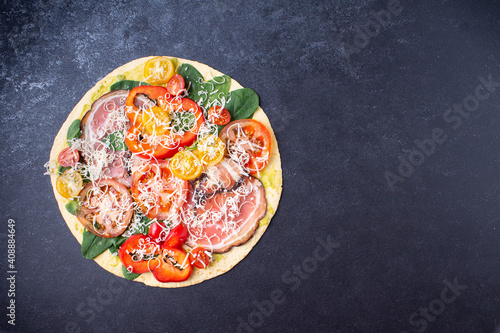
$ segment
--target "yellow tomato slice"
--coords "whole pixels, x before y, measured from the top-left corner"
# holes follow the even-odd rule
[[[144,127],[145,133],[150,135],[154,134],[159,135],[163,135],[168,133],[168,127],[170,123],[170,120],[167,112],[160,107],[154,105],[151,109],[143,111],[142,116],[142,124]]]
[[[147,61],[144,68],[144,76],[146,79],[146,81],[154,85],[158,85],[167,83],[171,77],[175,74],[175,69],[173,64],[171,60],[167,57],[156,57]]]
[[[215,135],[206,135],[199,140],[197,147],[198,155],[201,160],[202,164],[207,165],[214,165],[218,163],[223,159],[225,150],[225,145],[223,141],[219,137]]]
[[[170,168],[173,174],[179,178],[186,180],[191,180],[196,178],[200,176],[202,171],[202,165],[200,161],[196,155],[190,151],[183,150],[178,152],[174,155],[170,161]]]
[[[79,172],[73,169],[67,169],[56,181],[56,188],[59,193],[64,197],[69,199],[77,196],[83,187],[83,181],[82,177]]]

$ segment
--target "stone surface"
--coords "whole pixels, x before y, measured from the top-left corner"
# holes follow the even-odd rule
[[[211,1],[184,2],[143,1],[130,4],[123,1],[5,1],[0,4],[0,153],[1,253],[7,258],[7,219],[16,220],[16,327],[10,326],[4,313],[0,329],[26,332],[137,332],[141,331],[196,332],[262,331],[275,332],[493,332],[500,323],[500,273],[499,164],[500,87],[476,90],[482,78],[500,82],[499,6],[497,1],[403,1],[366,1]],[[152,55],[168,55],[201,61],[256,90],[275,130],[282,154],[284,189],[280,207],[265,235],[247,258],[226,274],[196,286],[174,290],[155,289],[116,278],[83,257],[60,214],[44,169],[54,137],[70,110],[93,84],[115,68],[135,58]],[[6,259],[2,259],[0,308],[7,310]],[[386,171],[401,177],[392,190],[387,183]],[[331,252],[314,252],[329,236]],[[448,109],[467,102],[463,116]],[[425,139],[424,153],[414,152]],[[475,106],[474,94],[482,98]],[[408,167],[409,159],[418,166]]]

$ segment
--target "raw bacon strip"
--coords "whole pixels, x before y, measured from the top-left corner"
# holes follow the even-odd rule
[[[264,188],[262,184],[258,179],[251,176],[244,176],[240,185],[231,191],[225,192],[218,192],[206,200],[201,199],[195,210],[196,214],[195,219],[186,224],[191,235],[187,242],[189,246],[194,247],[199,246],[215,253],[223,253],[228,251],[234,246],[238,246],[247,242],[251,237],[259,226],[259,222],[265,215],[267,207]]]

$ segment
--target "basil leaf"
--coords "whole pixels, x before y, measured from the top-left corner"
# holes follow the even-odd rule
[[[70,214],[75,215],[78,210],[79,206],[78,201],[76,200],[70,200],[65,206],[66,209]]]
[[[137,277],[141,275],[142,274],[132,273],[128,272],[128,271],[126,267],[122,265],[122,273],[124,277],[128,280],[133,280],[137,278]]]
[[[113,244],[113,238],[105,238],[99,237],[90,232],[85,229],[83,235],[81,250],[83,256],[88,259],[93,259],[102,253],[107,249]]]
[[[147,85],[145,86],[150,86],[150,84],[146,82],[141,81],[127,80],[122,80],[115,83],[110,86],[110,91],[118,90],[123,89],[130,90],[138,86],[142,86]]]
[[[124,132],[120,131],[117,131],[110,134],[103,139],[102,142],[107,145],[112,149],[115,151],[123,151],[128,149],[126,145],[125,144],[125,137]]]
[[[229,100],[224,107],[230,112],[231,116],[231,121],[241,119],[251,119],[254,113],[258,109],[259,103],[259,98],[255,91],[249,88],[243,88],[229,92]]]
[[[204,83],[204,78],[198,70],[192,66],[188,64],[183,64],[178,68],[178,73],[183,77],[185,81],[186,87],[188,87],[188,98],[189,98],[197,102],[200,100],[199,92],[202,87],[203,81]]]
[[[179,131],[187,132],[191,130],[196,122],[196,117],[193,112],[186,111],[183,111],[179,112],[175,112],[170,123],[170,126],[173,127],[174,132],[181,132]]]
[[[199,92],[200,96],[200,104],[204,109],[208,109],[215,104],[217,104],[213,102],[219,101],[218,105],[223,105],[222,100],[223,99],[227,101],[230,87],[231,83],[231,78],[226,75],[216,77],[213,79],[204,83],[203,83],[202,87]]]
[[[69,145],[71,145],[71,140],[76,139],[74,138],[79,138],[81,134],[80,130],[80,126],[81,120],[79,119],[75,119],[69,127],[67,133],[67,138],[66,136]]]

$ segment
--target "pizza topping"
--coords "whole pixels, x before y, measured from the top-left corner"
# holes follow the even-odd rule
[[[203,195],[210,195],[223,190],[232,190],[242,179],[245,172],[239,164],[228,158],[224,158],[221,162],[215,165],[206,167],[202,176],[195,184],[196,190]]]
[[[76,165],[76,164],[79,160],[80,156],[78,150],[75,149],[71,147],[66,147],[68,148],[63,149],[59,155],[58,158],[58,163],[63,167],[70,167]]]
[[[218,192],[208,197],[201,198],[195,208],[195,214],[193,218],[186,223],[189,230],[190,234],[187,244],[192,247],[199,246],[215,253],[223,253],[229,251],[233,246],[237,246],[245,243],[253,235],[259,224],[259,222],[265,215],[267,207],[264,188],[262,184],[258,179],[251,176],[245,176],[238,187],[230,191]]]
[[[129,237],[120,248],[118,254],[120,259],[124,266],[128,271],[130,273],[142,274],[153,270],[161,264],[158,258],[160,251],[160,246],[149,237],[142,234],[137,234]]]
[[[176,153],[170,161],[170,168],[174,175],[182,179],[191,180],[197,178],[201,174],[202,170],[202,165],[200,160],[195,154],[190,151],[184,150]]]
[[[160,265],[153,270],[153,274],[159,282],[179,282],[187,280],[191,274],[192,270],[192,267],[189,261],[189,258],[187,254],[184,250],[177,248],[164,248],[161,253],[159,257],[160,261]]]
[[[197,147],[197,153],[203,165],[207,165],[208,166],[216,164],[220,162],[224,156],[225,148],[225,144],[217,135],[209,134],[208,135],[204,135],[198,140]]]
[[[168,81],[167,88],[168,92],[173,96],[178,96],[182,94],[187,94],[187,92],[185,88],[185,83],[184,79],[181,75],[177,74],[176,74]]]
[[[56,189],[63,197],[68,198],[72,198],[77,196],[83,186],[83,180],[79,172],[73,169],[69,169],[64,171],[62,175],[57,178],[56,183]]]
[[[191,265],[201,269],[207,268],[209,264],[211,261],[211,253],[203,248],[199,247],[193,250],[189,253]]]
[[[106,238],[116,237],[124,232],[129,224],[133,213],[133,202],[129,192],[125,186],[111,179],[102,179],[94,183],[88,183],[80,193],[79,198],[80,208],[76,215],[78,219],[86,229],[98,236]]]
[[[167,83],[174,74],[175,70],[174,66],[170,58],[161,56],[163,57],[156,57],[151,59],[146,62],[144,70],[144,76],[146,81],[154,85],[157,85]]]
[[[188,182],[173,175],[169,167],[169,162],[162,160],[156,161],[137,160],[133,173],[132,193],[133,197],[144,214],[150,218],[155,218],[159,220],[163,220],[170,219],[175,222],[177,214],[183,205],[185,201],[188,189]]]
[[[263,168],[268,164],[272,145],[271,140],[271,135],[268,129],[261,123],[252,119],[235,120],[227,125],[220,134],[220,138],[226,143],[228,153],[230,157],[248,170],[253,175],[258,175]]]
[[[228,110],[220,106],[213,106],[209,109],[208,114],[208,120],[212,123],[218,125],[225,125],[229,123],[231,118],[231,116]]]

